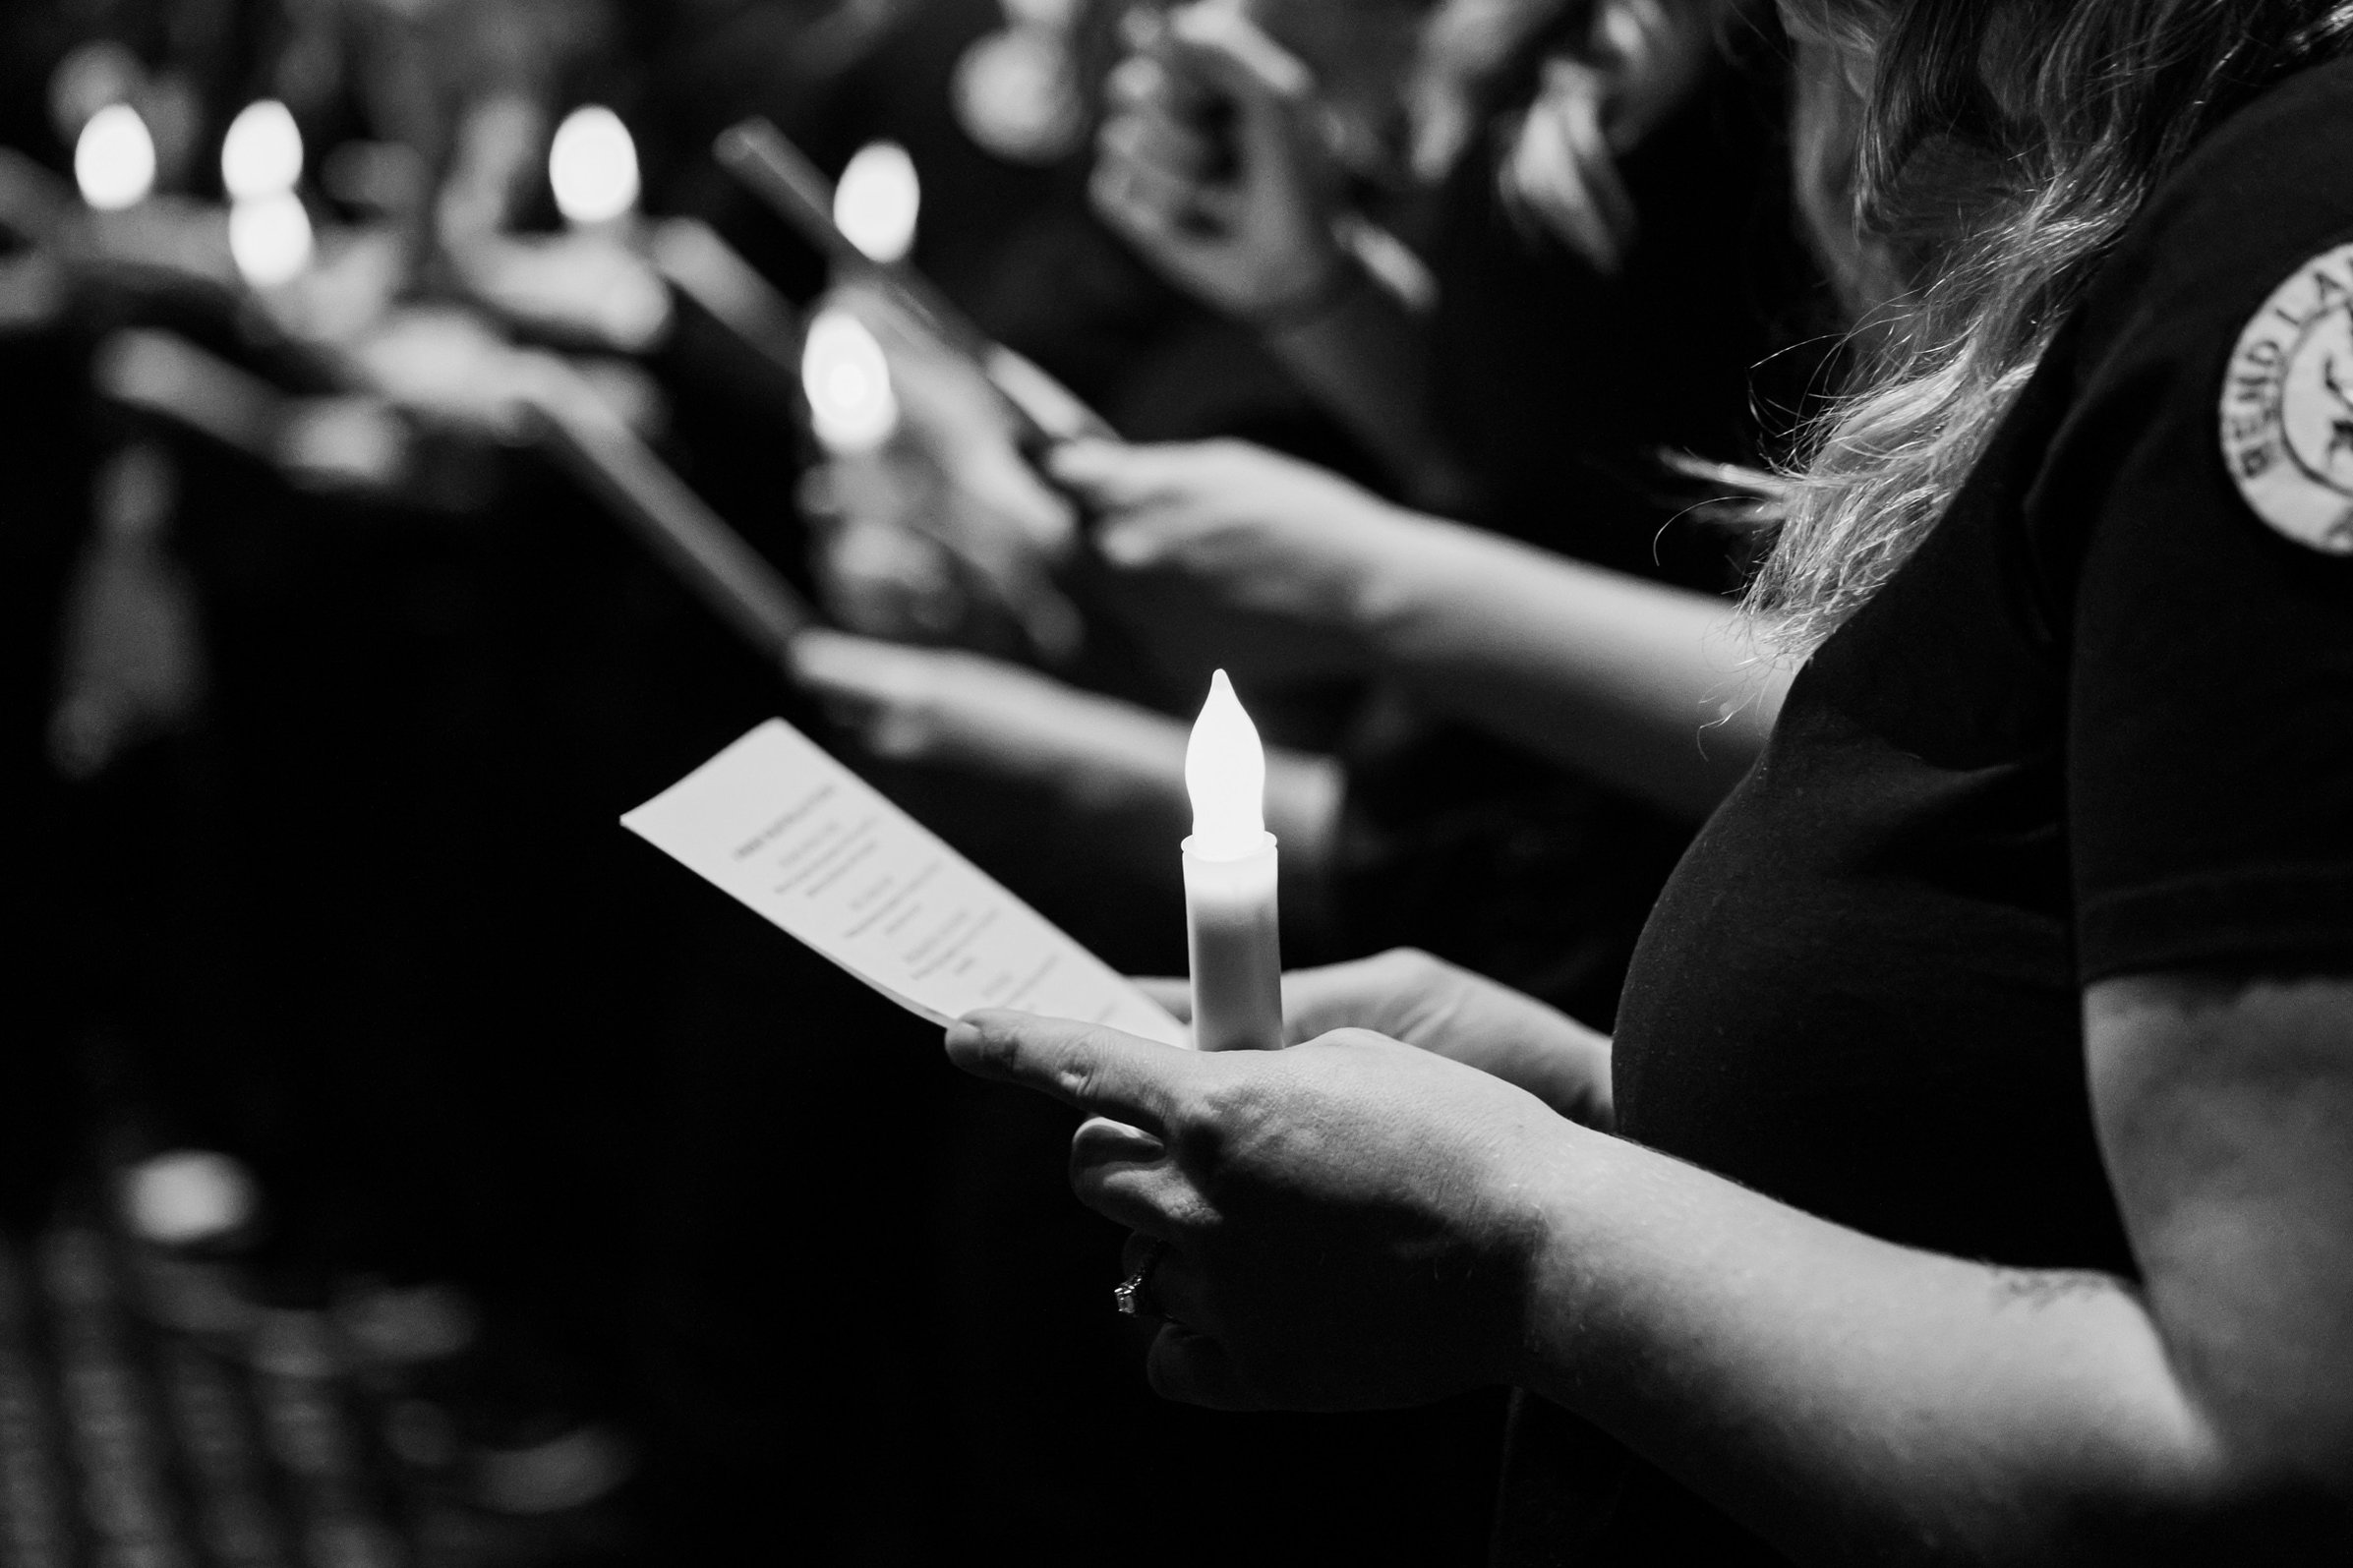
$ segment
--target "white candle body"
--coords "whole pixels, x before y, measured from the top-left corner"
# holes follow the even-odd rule
[[[1272,834],[1264,834],[1260,845],[1240,857],[1213,859],[1194,853],[1197,838],[1185,839],[1183,858],[1195,1043],[1199,1050],[1278,1049],[1283,1045],[1277,919],[1277,848]]]

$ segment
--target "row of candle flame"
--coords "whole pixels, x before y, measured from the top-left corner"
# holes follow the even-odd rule
[[[256,289],[274,289],[295,281],[311,263],[316,237],[299,189],[307,155],[301,132],[286,104],[268,98],[249,104],[228,127],[220,150],[221,183],[230,203],[227,239],[240,275]],[[898,427],[898,408],[884,352],[864,324],[845,311],[820,311],[803,339],[802,377],[816,435],[829,451],[845,456],[880,448]],[[633,215],[641,190],[635,143],[623,120],[606,105],[590,104],[573,109],[560,123],[550,143],[547,177],[557,209],[575,228],[601,228],[623,224]],[[877,262],[895,263],[912,250],[921,195],[912,159],[899,145],[880,141],[861,149],[850,160],[837,184],[833,216],[852,242]],[[148,128],[132,104],[117,101],[89,116],[77,139],[73,169],[82,198],[94,210],[132,209],[152,195],[157,169],[156,149]]]

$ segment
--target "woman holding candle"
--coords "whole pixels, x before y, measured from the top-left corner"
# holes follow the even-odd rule
[[[1150,1367],[1164,1393],[1215,1406],[1374,1406],[1508,1381],[1593,1423],[1607,1442],[1521,1424],[1500,1543],[1506,1561],[2344,1561],[2353,1535],[2353,7],[2331,1],[1785,0],[1806,81],[1811,147],[1853,145],[1860,210],[1918,274],[1873,364],[1822,430],[1755,603],[1806,663],[1763,757],[1709,823],[1646,929],[1613,1043],[1415,959],[1298,977],[1287,1052],[1196,1056],[1067,1023],[983,1014],[950,1033],[955,1060],[1092,1111],[1073,1156],[1081,1195],[1153,1244],[1141,1291],[1167,1317]]]

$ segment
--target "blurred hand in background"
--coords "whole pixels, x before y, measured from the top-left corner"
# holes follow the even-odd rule
[[[1060,662],[1076,651],[1082,632],[1078,612],[1054,581],[1053,570],[1075,548],[1078,515],[1070,500],[1045,484],[1016,446],[1016,425],[1003,400],[974,367],[943,347],[875,291],[849,286],[833,291],[825,305],[852,313],[870,329],[886,355],[899,412],[897,429],[870,452],[835,452],[821,463],[804,486],[803,501],[820,521],[815,563],[833,613],[853,629],[871,635],[980,648]]]
[[[1360,633],[1384,578],[1411,545],[1417,525],[1411,517],[1373,494],[1327,471],[1240,440],[1128,446],[1081,441],[1054,450],[1048,470],[1101,515],[1094,539],[1102,557],[1119,571],[1178,576],[1220,605],[1317,630],[1352,658],[1361,652]]]
[[[1074,829],[1113,820],[1127,827],[1100,837],[1106,852],[1134,856],[1139,870],[1165,877],[1179,865],[1170,849],[1190,828],[1191,808],[1183,778],[1190,724],[1130,703],[1074,688],[1035,670],[968,652],[919,647],[813,629],[794,643],[792,673],[876,755],[907,764],[964,770],[1046,791],[1070,814]],[[1326,861],[1339,815],[1341,771],[1330,759],[1269,746],[1265,795],[1266,823],[1282,842],[1286,876],[1314,876]]]
[[[1320,134],[1314,78],[1306,65],[1232,8],[1198,4],[1171,13],[1164,23],[1141,29],[1141,46],[1110,75],[1091,192],[1097,210],[1162,272],[1213,308],[1250,321],[1273,318],[1333,291],[1349,263],[1332,228],[1340,206],[1343,172]]]
[[[967,769],[1042,785],[1075,800],[1100,806],[1147,795],[1159,798],[1173,779],[1181,795],[1186,729],[1179,722],[1138,707],[1072,687],[1024,667],[959,650],[923,648],[826,631],[809,631],[794,643],[793,672],[878,755],[895,760]]]

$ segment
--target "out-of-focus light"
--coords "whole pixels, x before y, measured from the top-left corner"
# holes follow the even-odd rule
[[[224,190],[233,201],[249,201],[290,193],[300,179],[304,162],[304,144],[294,118],[284,103],[269,98],[250,104],[237,115],[226,133],[221,149],[221,173]]]
[[[880,345],[862,322],[843,311],[822,311],[808,327],[801,362],[802,378],[816,436],[835,453],[857,453],[875,450],[895,432],[899,417],[888,365]]]
[[[185,1246],[225,1237],[251,1222],[259,1206],[259,1191],[251,1176],[240,1163],[224,1154],[188,1148],[155,1155],[126,1172],[121,1197],[130,1228],[143,1240],[166,1246]]]
[[[549,173],[557,207],[568,221],[580,224],[602,223],[620,217],[634,205],[640,191],[639,170],[633,141],[623,122],[609,108],[591,104],[572,111],[560,124],[551,144]]]
[[[231,254],[241,275],[256,288],[271,288],[286,283],[302,272],[311,260],[314,242],[312,226],[300,198],[288,191],[276,195],[237,202],[231,208],[228,225]]]
[[[906,257],[914,239],[921,190],[912,160],[905,148],[891,142],[877,142],[860,148],[846,166],[836,188],[832,214],[844,234],[869,258],[884,264]]]
[[[152,191],[156,170],[155,145],[147,125],[134,108],[118,103],[99,110],[84,125],[75,149],[75,177],[84,200],[93,208],[110,211],[127,208],[144,200]]]

